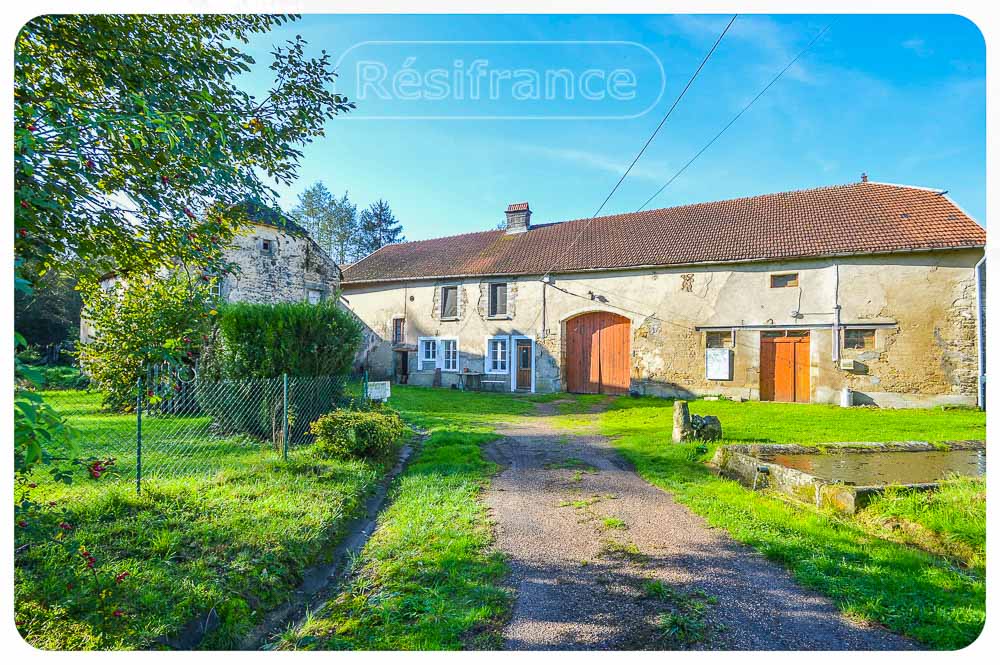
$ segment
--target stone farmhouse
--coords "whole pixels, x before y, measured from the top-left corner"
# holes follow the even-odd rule
[[[374,377],[418,384],[533,392],[628,393],[683,397],[719,395],[735,399],[864,404],[894,407],[977,404],[982,380],[985,230],[941,191],[866,181],[858,183],[555,223],[533,224],[529,203],[514,203],[506,208],[506,228],[387,246],[343,270],[343,301],[366,324],[366,339],[359,357]],[[288,291],[307,289],[308,278],[287,287]],[[262,252],[256,244],[242,251]]]
[[[234,273],[218,277],[213,284],[213,291],[225,302],[243,302],[266,303],[305,301],[316,303],[336,296],[340,286],[341,273],[339,267],[319,245],[298,225],[272,210],[255,210],[250,217],[250,226],[237,236],[231,246],[225,250],[223,259],[239,267]],[[81,322],[80,340],[85,343],[93,339],[95,332],[91,323],[84,318]],[[110,273],[101,280],[102,285],[110,286],[121,278],[114,273]]]

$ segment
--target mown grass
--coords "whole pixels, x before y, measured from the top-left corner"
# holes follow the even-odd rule
[[[185,625],[214,611],[219,623],[200,647],[232,648],[268,609],[283,601],[301,581],[301,572],[331,551],[347,521],[361,511],[364,498],[384,473],[389,460],[370,462],[319,459],[308,450],[293,450],[287,462],[271,449],[208,438],[189,444],[211,449],[211,466],[177,468],[172,475],[145,483],[139,496],[131,479],[76,480],[72,485],[55,485],[38,473],[33,498],[40,502],[56,501],[60,514],[53,514],[42,530],[51,533],[59,532],[58,521],[68,521],[79,544],[92,553],[103,576],[130,573],[121,585],[114,585],[104,613],[98,617],[82,594],[90,593],[88,572],[78,554],[54,542],[34,542],[15,557],[15,603],[19,629],[29,643],[42,649],[155,648],[183,632]],[[98,414],[99,394],[63,393],[64,403],[76,404],[69,420],[84,433],[83,448],[98,434],[130,427],[130,417]],[[123,616],[110,619],[105,615],[118,608]]]
[[[916,440],[931,441],[962,440],[984,440],[986,436],[985,413],[971,409],[942,410],[938,409],[905,409],[845,408],[821,404],[794,404],[771,402],[746,402],[697,400],[688,403],[691,414],[717,416],[722,423],[725,443],[783,443],[872,442]],[[634,398],[623,397],[616,400],[613,410],[627,410],[629,422],[617,417],[616,432],[649,434],[651,429],[657,429],[669,443],[672,427],[672,401],[650,397]]]
[[[501,555],[491,550],[492,532],[487,512],[478,497],[497,467],[483,457],[481,446],[496,437],[492,428],[497,420],[531,413],[532,403],[505,395],[479,394],[394,386],[391,402],[410,424],[427,431],[428,437],[392,491],[390,505],[379,518],[376,532],[362,552],[344,591],[298,629],[283,635],[280,648],[323,649],[433,650],[498,647],[500,627],[509,610],[511,598],[500,586],[507,569]]]
[[[672,403],[666,400],[621,398],[600,418],[600,427],[648,481],[670,492],[713,526],[726,529],[733,537],[787,567],[799,582],[832,598],[844,612],[860,620],[881,624],[937,649],[957,649],[972,643],[981,632],[985,618],[985,584],[981,568],[962,569],[949,559],[872,532],[863,521],[792,504],[778,497],[752,492],[735,482],[718,477],[703,463],[711,452],[698,454],[696,444],[671,444]],[[752,403],[692,402],[691,413],[719,416],[728,442],[816,443],[841,441],[941,440],[985,438],[985,415],[979,412],[961,411],[839,409],[825,406]],[[979,526],[984,502],[970,502],[970,483],[960,483],[935,495],[901,497],[895,493],[873,508],[873,515],[896,512],[943,534],[981,545]]]

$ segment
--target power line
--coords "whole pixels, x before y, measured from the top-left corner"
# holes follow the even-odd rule
[[[738,14],[734,15],[699,65],[650,136],[602,203],[591,217],[597,217],[623,182],[677,106],[714,52],[723,38],[735,21]]]
[[[637,212],[642,210],[674,181],[749,109],[758,99],[764,95],[767,91],[803,55],[829,30],[833,23],[832,21],[816,35],[773,79],[744,107],[703,147],[655,193],[638,208]]]

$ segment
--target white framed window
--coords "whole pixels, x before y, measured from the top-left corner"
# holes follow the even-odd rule
[[[509,370],[509,338],[505,336],[495,337],[487,338],[486,343],[485,366],[485,372],[492,374],[506,374]]]
[[[457,338],[419,337],[418,342],[418,370],[440,368],[447,372],[459,372],[460,357]]]
[[[457,339],[443,339],[439,342],[441,343],[442,371],[455,372],[459,371],[459,348]]]
[[[418,361],[418,369],[424,369],[425,367],[432,368],[436,367],[437,361],[437,348],[438,342],[437,338],[420,337],[418,341],[419,346]]]
[[[274,242],[272,239],[262,238],[259,242],[259,247],[261,255],[271,255],[274,250]]]
[[[508,287],[507,283],[490,283],[488,286],[488,316],[494,318],[502,318],[508,316]]]

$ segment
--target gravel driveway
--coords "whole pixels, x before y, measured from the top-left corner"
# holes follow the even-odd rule
[[[830,601],[798,586],[786,571],[708,525],[666,493],[644,482],[600,435],[555,429],[549,419],[556,407],[540,404],[538,416],[499,428],[504,437],[490,446],[487,455],[504,467],[485,496],[496,522],[497,547],[508,556],[512,572],[509,583],[516,595],[513,617],[504,632],[505,649],[696,649],[785,650],[812,649],[877,650],[916,648],[912,642],[879,628],[860,626],[843,617]]]

